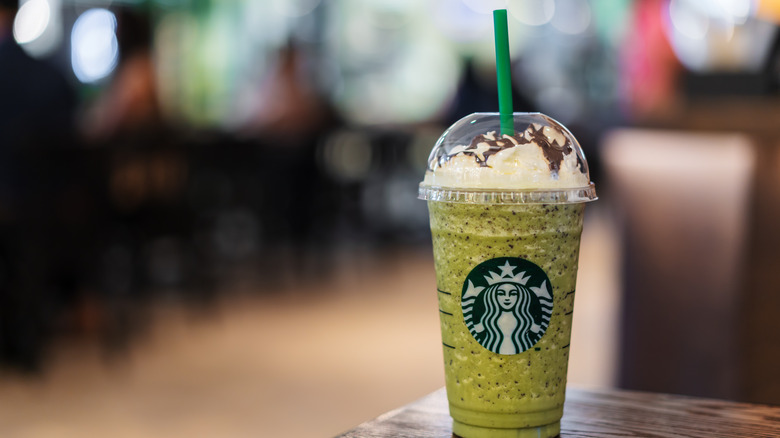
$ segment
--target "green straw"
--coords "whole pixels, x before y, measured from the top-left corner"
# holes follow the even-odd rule
[[[511,79],[509,46],[507,16],[507,9],[493,10],[496,57],[496,63],[500,118],[501,134],[514,135],[513,118],[512,90]]]

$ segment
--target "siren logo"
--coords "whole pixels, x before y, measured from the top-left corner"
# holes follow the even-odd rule
[[[513,257],[502,257],[489,260],[478,265],[468,275],[463,287],[461,304],[465,322],[473,337],[485,348],[495,353],[509,355],[521,353],[533,347],[544,334],[549,324],[553,307],[553,295],[548,277],[540,267],[525,259]]]

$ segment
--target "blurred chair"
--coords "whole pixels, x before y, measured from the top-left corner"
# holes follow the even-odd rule
[[[625,388],[733,399],[741,398],[745,392],[740,388],[740,344],[748,340],[740,338],[745,316],[739,310],[745,292],[745,262],[748,249],[750,199],[756,162],[754,146],[747,136],[728,133],[703,133],[622,129],[606,135],[603,146],[603,158],[610,191],[605,197],[613,197],[624,236],[623,303],[621,353],[619,385]]]

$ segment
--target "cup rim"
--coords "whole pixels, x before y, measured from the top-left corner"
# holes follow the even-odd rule
[[[418,192],[418,199],[429,201],[474,204],[570,204],[591,202],[598,199],[594,183],[590,182],[587,187],[528,189],[482,189],[430,186],[420,182]]]

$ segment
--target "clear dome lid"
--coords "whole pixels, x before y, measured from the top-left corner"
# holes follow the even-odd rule
[[[560,123],[542,113],[513,113],[513,132],[502,133],[499,113],[474,113],[461,119],[447,129],[438,140],[430,154],[424,180],[420,184],[418,198],[426,200],[449,202],[482,203],[574,203],[589,202],[597,199],[595,188],[590,178],[587,161],[579,144],[572,134]]]

